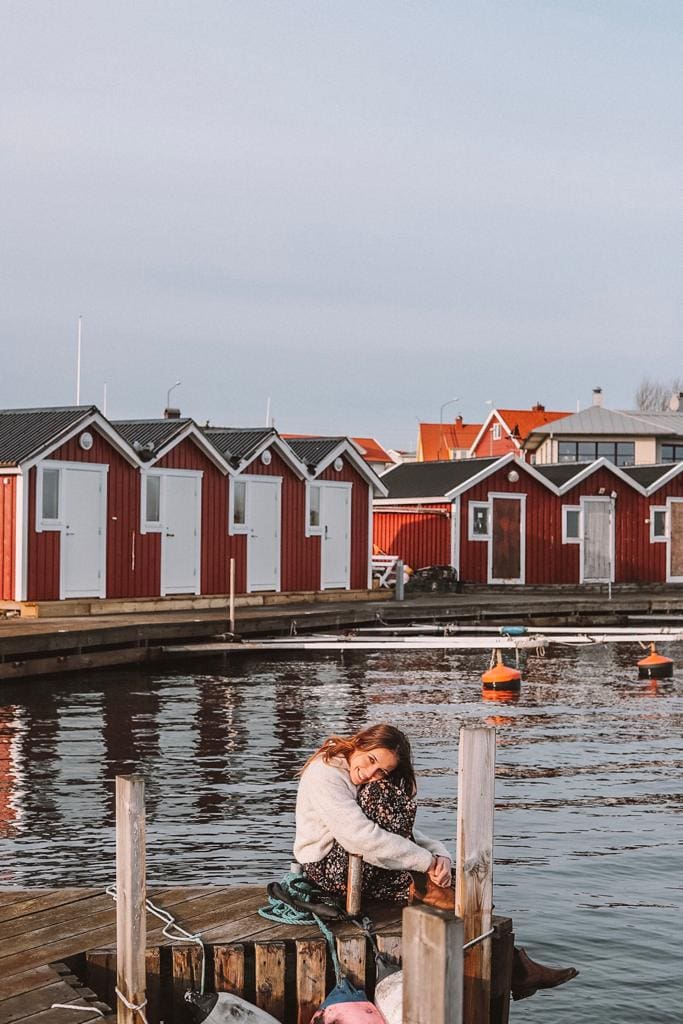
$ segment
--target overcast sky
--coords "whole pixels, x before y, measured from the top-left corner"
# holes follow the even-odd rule
[[[110,417],[158,416],[175,381],[174,402],[200,422],[247,425],[264,423],[268,396],[280,430],[377,435],[387,445],[413,446],[418,419],[438,421],[442,404],[457,396],[444,414],[479,422],[494,405],[574,410],[600,384],[609,407],[627,407],[643,372],[665,379],[681,373],[681,127],[683,4],[678,0],[505,0],[494,2],[356,0],[1,0],[0,81],[1,144],[0,183],[0,407],[73,404],[75,397],[76,323],[83,316],[82,401],[101,405],[106,380]]]

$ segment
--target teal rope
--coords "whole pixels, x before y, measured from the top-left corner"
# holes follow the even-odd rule
[[[269,895],[268,906],[258,910],[258,914],[268,920],[288,925],[309,925],[315,923],[326,940],[334,968],[336,984],[341,984],[344,976],[338,957],[334,935],[321,919],[310,910],[304,910]],[[290,892],[303,901],[319,900],[325,894],[301,875],[289,872],[282,878],[280,885],[285,891]]]

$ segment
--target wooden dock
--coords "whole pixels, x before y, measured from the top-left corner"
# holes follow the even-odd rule
[[[0,890],[0,1024],[79,1024],[104,1019],[92,1009],[95,998],[114,1007],[116,911],[114,901],[100,889],[88,888]],[[256,913],[267,901],[264,886],[209,886],[149,887],[147,896],[158,906],[168,910],[186,931],[200,933],[207,947],[206,991],[231,991],[260,1006],[286,1024],[307,1024],[334,981],[325,942],[316,926],[291,926],[273,923]],[[175,943],[163,936],[160,920],[148,913],[146,951],[148,1024],[180,1024],[190,1019],[183,997],[186,988],[199,986],[202,953],[197,943]],[[509,1003],[509,971],[513,942],[511,920],[495,917],[496,933],[493,943],[493,976],[490,1024],[507,1024]],[[353,925],[333,925],[339,957],[350,979],[372,994],[374,987],[374,959],[365,937]],[[399,956],[401,948],[401,907],[369,907],[377,931],[379,948]],[[51,1009],[53,1003],[77,1003],[82,1009]],[[116,1020],[111,1014],[104,1018],[107,1022]]]

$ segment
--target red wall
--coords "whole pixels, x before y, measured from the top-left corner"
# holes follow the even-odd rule
[[[15,596],[16,514],[16,495],[17,491],[15,475],[4,475],[0,471],[0,600],[9,601],[14,600]]]
[[[451,565],[451,504],[437,505],[430,503],[429,508],[440,510],[434,513],[418,512],[383,512],[380,506],[376,507],[373,517],[373,543],[387,554],[399,555],[407,565],[414,569],[432,565]]]

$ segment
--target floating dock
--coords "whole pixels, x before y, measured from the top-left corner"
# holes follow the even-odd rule
[[[113,898],[96,888],[0,890],[0,1023],[7,1024],[87,1024],[104,1019],[94,1008],[103,1003],[113,1007],[116,978],[116,912]],[[334,980],[325,941],[316,927],[275,924],[257,913],[268,902],[264,886],[196,886],[162,887],[148,886],[148,896],[158,906],[168,910],[186,931],[200,933],[207,949],[206,991],[230,991],[263,1008],[285,1024],[308,1024]],[[157,918],[148,913],[146,953],[147,1000],[146,1016],[150,1024],[183,1024],[190,1019],[183,998],[186,989],[200,987],[202,951],[196,943],[169,941]],[[507,1024],[509,1009],[509,976],[514,938],[510,919],[495,916],[492,949],[492,982],[489,1024]],[[333,925],[339,959],[351,980],[372,995],[375,981],[373,957],[365,936],[350,924]],[[382,951],[401,956],[401,907],[367,907],[377,930],[377,942]],[[53,1003],[75,1003],[79,1009],[52,1009]],[[106,1024],[117,1018],[104,1010]]]

